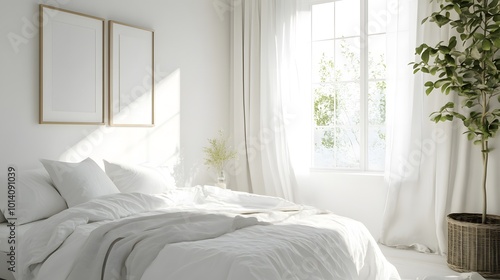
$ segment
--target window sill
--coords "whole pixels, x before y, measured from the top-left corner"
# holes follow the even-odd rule
[[[365,176],[372,176],[383,177],[384,175],[384,171],[366,171],[356,170],[342,169],[322,168],[309,168],[309,172],[312,173],[327,173],[341,175]]]

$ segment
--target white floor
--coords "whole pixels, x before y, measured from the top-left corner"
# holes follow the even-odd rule
[[[415,251],[408,250],[396,249],[380,245],[381,250],[389,261],[397,268],[402,280],[450,280],[459,279],[480,280],[485,279],[476,273],[461,274],[448,268],[445,257],[438,255],[420,253]]]

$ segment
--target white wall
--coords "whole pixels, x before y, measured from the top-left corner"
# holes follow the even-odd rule
[[[26,0],[20,1],[0,0],[0,90],[0,170],[5,170],[7,165],[15,164],[19,169],[41,167],[38,158],[78,161],[89,156],[95,159],[126,160],[138,163],[148,161],[173,164],[180,158],[188,180],[194,184],[207,182],[206,169],[201,165],[203,157],[202,150],[207,138],[215,136],[219,129],[228,129],[229,71],[229,25],[228,16],[216,11],[211,0],[104,0],[77,1],[73,0],[54,0],[46,1]],[[38,7],[40,3],[155,30],[156,96],[156,126],[152,128],[112,128],[105,126],[73,125],[38,125],[39,64]]]
[[[339,173],[324,171],[310,171],[310,173],[297,175],[298,187],[296,194],[297,202],[332,211],[336,214],[352,218],[362,222],[370,231],[375,238],[379,238],[382,227],[382,220],[386,197],[387,187],[382,174]]]

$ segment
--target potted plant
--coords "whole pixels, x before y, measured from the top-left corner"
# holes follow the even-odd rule
[[[216,172],[217,176],[217,181],[216,185],[222,188],[226,188],[226,181],[224,169],[226,164],[231,160],[235,158],[237,154],[227,143],[228,139],[224,135],[223,131],[221,129],[219,132],[219,137],[217,138],[208,139],[209,145],[203,148],[203,152],[205,153],[205,163],[209,168],[213,168]]]
[[[464,134],[480,148],[483,166],[482,175],[482,194],[483,209],[482,214],[457,213],[448,215],[448,266],[457,271],[476,271],[486,277],[500,277],[500,216],[487,214],[487,176],[490,147],[488,141],[495,136],[500,124],[500,0],[443,0],[440,5],[440,10],[433,13],[422,21],[422,25],[427,21],[437,24],[437,26],[451,28],[458,36],[453,36],[446,42],[441,42],[434,46],[423,44],[415,49],[421,61],[413,63],[414,73],[423,72],[437,77],[425,83],[427,96],[436,89],[447,95],[451,94],[456,95],[461,102],[461,107],[453,102],[448,102],[430,116],[434,122],[460,120],[466,129]]]

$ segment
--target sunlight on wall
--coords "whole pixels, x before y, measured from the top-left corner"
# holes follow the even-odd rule
[[[155,81],[155,127],[116,127],[102,126],[92,131],[83,129],[82,133],[84,136],[78,143],[68,148],[59,158],[59,160],[71,162],[78,162],[88,157],[98,160],[105,159],[113,161],[118,161],[134,163],[142,163],[146,162],[161,165],[172,165],[177,162],[180,143],[180,85],[181,73],[179,68],[165,77],[159,77]],[[133,107],[140,107],[141,103],[145,100],[140,98],[128,106]]]

